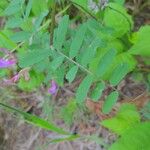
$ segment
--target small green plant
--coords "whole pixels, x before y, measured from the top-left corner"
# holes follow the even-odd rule
[[[139,150],[137,149],[143,150],[147,150],[150,148],[148,140],[148,138],[150,135],[150,130],[149,132],[150,124],[149,122],[144,122],[144,123],[140,121],[140,115],[135,106],[130,104],[124,104],[119,108],[121,109],[117,112],[116,116],[110,119],[105,120],[101,122],[102,123],[100,124],[109,129],[118,135],[122,136],[113,144],[107,149],[110,150],[127,150],[125,149],[134,150]]]
[[[5,1],[6,0],[0,2],[0,16],[5,17],[5,25],[0,31],[0,57],[0,78],[8,77],[7,84],[13,83],[17,83],[18,88],[25,91],[33,91],[42,85],[44,85],[50,95],[55,95],[59,88],[64,86],[67,81],[70,85],[79,76],[81,76],[82,80],[80,84],[76,89],[74,100],[70,102],[61,111],[64,120],[67,124],[71,124],[73,119],[72,117],[77,107],[84,104],[87,98],[87,97],[97,102],[101,98],[103,91],[109,87],[112,88],[111,92],[107,95],[103,105],[102,112],[106,114],[110,113],[113,107],[117,102],[119,95],[126,96],[116,88],[126,75],[135,70],[138,63],[136,56],[139,56],[143,58],[144,63],[149,64],[150,59],[145,59],[150,56],[150,47],[149,43],[150,35],[150,25],[143,26],[136,32],[133,31],[134,25],[131,15],[128,14],[124,6],[124,0],[112,0],[101,5],[97,11],[91,9],[88,4],[88,0],[72,0],[65,2],[66,1],[42,0],[19,0]],[[102,125],[123,136],[126,129],[140,121],[138,113],[133,106],[122,106],[116,117],[102,122]],[[28,121],[43,128],[60,133],[66,132],[45,121],[1,103],[1,106],[18,113],[25,117]],[[68,10],[72,5],[82,11],[79,12],[85,15],[84,19],[75,16],[72,18],[67,14]],[[147,131],[148,126],[145,122],[141,127]],[[97,1],[95,0],[95,4],[98,6]],[[75,22],[79,22],[78,26]],[[10,70],[6,70],[9,66]],[[131,113],[133,116],[130,118]],[[122,123],[120,125],[120,119]],[[140,128],[140,124],[137,128]],[[113,128],[117,126],[119,128]]]

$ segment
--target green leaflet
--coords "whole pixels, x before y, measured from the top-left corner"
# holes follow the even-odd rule
[[[74,37],[70,47],[69,56],[69,57],[73,58],[73,57],[77,56],[78,52],[80,49],[82,45],[83,41],[85,37],[85,34],[87,29],[87,25],[85,24],[84,24],[80,26],[75,35],[75,37]]]
[[[67,72],[66,77],[66,78],[69,82],[70,83],[75,79],[78,69],[78,67],[76,66],[74,66]]]
[[[78,88],[76,93],[76,97],[77,103],[82,104],[84,101],[87,95],[93,80],[93,76],[89,75],[87,75],[80,84]]]
[[[34,26],[34,30],[37,31],[39,30],[37,29],[39,29],[42,22],[45,17],[47,16],[48,12],[49,11],[45,11],[43,12],[39,15],[35,21]]]
[[[82,58],[81,59],[81,64],[85,66],[91,62],[91,61],[94,57],[96,53],[96,51],[98,47],[103,45],[102,40],[101,42],[100,38],[95,38],[87,48],[87,49],[84,54]]]
[[[149,42],[150,36],[150,26],[146,25],[148,26],[141,27],[140,29],[136,34],[136,40],[134,45],[130,48],[128,52],[131,54],[135,55],[150,56],[150,46]]]
[[[24,0],[12,0],[7,7],[4,12],[4,15],[8,16],[13,15],[18,12],[22,9],[22,5],[24,4]]]
[[[55,79],[58,84],[58,85],[63,86],[64,82],[65,72],[65,67],[63,66],[59,67],[55,72],[56,78]]]
[[[34,125],[42,128],[48,130],[55,132],[60,134],[69,135],[69,133],[60,128],[56,127],[57,126],[53,124],[48,122],[43,119],[38,117],[24,112],[15,108],[9,106],[2,103],[0,103],[0,106],[9,110],[12,112],[17,112],[15,113],[19,114],[24,117],[25,120],[30,123]]]
[[[38,72],[44,72],[45,70],[49,70],[50,64],[50,62],[48,58],[46,59],[45,59],[39,62],[34,65],[34,69]]]
[[[9,19],[8,20],[6,23],[6,27],[9,28],[13,28],[20,27],[23,22],[23,19],[18,17],[14,17]]]
[[[110,50],[106,52],[102,58],[101,58],[97,68],[96,74],[98,77],[102,77],[108,69],[112,63],[116,55],[116,50],[112,49],[110,49]]]
[[[91,99],[94,101],[98,101],[101,96],[103,91],[105,87],[105,85],[102,81],[100,84],[99,82],[91,93]]]
[[[150,148],[150,144],[149,140],[150,136],[150,122],[143,122],[145,123],[140,123],[136,125],[132,128],[128,129],[117,141],[113,144],[112,145],[108,150],[149,150]]]
[[[63,63],[64,59],[64,57],[63,56],[59,56],[55,58],[50,64],[51,67],[53,71],[57,70],[58,67]]]
[[[15,43],[26,41],[24,40],[29,40],[30,36],[31,38],[31,33],[29,32],[23,31],[19,31],[21,32],[17,32],[15,33],[10,37],[12,41],[17,42]]]
[[[50,49],[36,49],[38,50],[33,50],[28,52],[24,54],[24,53],[19,56],[19,66],[22,68],[30,66],[35,64],[43,60],[44,59],[48,58],[50,55],[51,54]]]
[[[118,65],[113,71],[111,75],[109,80],[112,85],[115,86],[123,79],[128,72],[129,70],[128,64],[126,63],[121,63],[123,64],[118,64]]]
[[[136,107],[132,104],[125,103],[120,106],[119,110],[116,115],[115,117],[108,119],[102,121],[101,124],[102,125],[110,130],[115,133],[119,135],[122,135],[127,130],[132,127],[139,123],[140,123],[140,115]]]
[[[118,99],[119,93],[116,91],[112,92],[107,96],[107,97],[103,105],[102,110],[103,113],[108,114],[116,103],[116,102]]]
[[[64,42],[66,37],[67,31],[69,24],[69,16],[66,15],[64,16],[63,17],[59,23],[57,30],[55,32],[57,33],[55,33],[56,35],[55,40],[57,40],[53,43],[55,43],[54,47],[58,50],[61,50],[62,48],[62,46]]]
[[[27,4],[25,12],[25,16],[24,19],[27,19],[29,16],[31,12],[33,0],[28,0],[28,4]]]

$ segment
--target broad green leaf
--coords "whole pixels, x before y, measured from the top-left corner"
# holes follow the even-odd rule
[[[5,8],[4,15],[8,16],[13,15],[18,12],[22,9],[22,6],[24,2],[24,0],[12,0],[6,9]]]
[[[149,150],[150,148],[150,144],[149,140],[150,134],[150,122],[142,122],[144,123],[139,123],[137,124],[133,127],[128,129],[114,144],[107,149],[109,150]]]
[[[110,49],[110,50],[106,52],[104,56],[101,58],[97,68],[96,75],[100,77],[102,77],[108,69],[112,63],[116,55],[116,50],[112,49]]]
[[[113,107],[116,103],[118,99],[119,93],[116,91],[112,92],[107,96],[107,97],[104,102],[102,109],[102,112],[106,114],[107,114],[111,111]]]
[[[123,79],[128,72],[129,70],[128,64],[126,63],[121,63],[123,64],[118,64],[118,65],[113,71],[111,76],[109,80],[112,85],[115,86]]]
[[[95,88],[94,86],[94,89],[91,94],[91,99],[94,101],[98,101],[101,96],[103,91],[105,87],[105,85],[102,81],[100,84],[99,82],[96,86]]]
[[[26,54],[21,54],[19,57],[19,66],[22,68],[30,66],[35,64],[43,60],[44,59],[48,58],[50,55],[51,54],[50,49],[38,49],[36,50],[32,50],[28,52],[24,53]]]
[[[73,2],[78,5],[87,10],[88,8],[88,0],[70,0]]]
[[[45,0],[32,0],[32,11],[35,16],[39,16],[42,12],[44,12],[48,10],[47,5],[47,1]]]
[[[66,78],[69,82],[70,83],[75,79],[78,69],[78,67],[76,66],[74,66],[67,72],[66,77]]]
[[[150,56],[150,46],[149,42],[150,36],[150,26],[146,25],[148,26],[141,27],[139,31],[138,31],[136,35],[137,37],[136,36],[136,41],[134,42],[135,44],[130,48],[128,52],[131,54],[135,55]]]
[[[50,65],[53,71],[54,71],[63,63],[64,59],[64,57],[63,56],[59,56],[53,60]]]
[[[76,99],[78,103],[82,104],[87,96],[89,90],[93,80],[93,76],[91,75],[87,75],[80,84],[77,90],[76,95]]]
[[[75,37],[74,37],[70,47],[69,56],[69,57],[73,58],[73,57],[77,56],[78,52],[80,49],[82,45],[83,41],[85,37],[85,33],[87,29],[87,28],[86,24],[84,24],[80,26],[75,35]]]
[[[56,42],[53,43],[57,44],[53,46],[58,50],[61,50],[62,48],[62,46],[65,40],[66,36],[69,23],[69,15],[68,17],[67,15],[63,17],[59,23],[58,27],[56,31],[57,31],[56,34],[56,39],[55,37]]]
[[[69,133],[58,127],[52,123],[50,123],[43,119],[33,115],[27,113],[12,107],[4,104],[2,103],[0,103],[0,106],[11,111],[12,112],[14,112],[24,117],[25,120],[30,123],[41,128],[51,131],[55,132],[60,134],[69,135]]]
[[[102,121],[101,124],[102,125],[110,130],[115,133],[119,135],[121,135],[127,130],[135,125],[140,122],[140,115],[135,106],[132,104],[124,103],[126,104],[121,105],[121,106],[115,117],[108,119]]]
[[[23,31],[19,31],[21,32],[17,32],[15,33],[10,37],[12,41],[17,42],[15,43],[22,42],[28,40],[29,40],[30,36],[31,38],[31,33],[29,32]]]
[[[114,29],[115,31],[113,35],[115,37],[121,37],[132,29],[133,25],[133,23],[130,15],[128,15],[124,7],[116,3],[109,3],[109,4],[105,11],[104,17],[104,21],[105,25]]]

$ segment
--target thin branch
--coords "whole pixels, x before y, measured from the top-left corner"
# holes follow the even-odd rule
[[[91,75],[95,75],[93,73],[83,66],[72,59],[70,58],[60,51],[55,49],[52,45],[51,48],[50,46],[51,50],[55,51],[60,55],[64,57],[69,61],[74,64],[87,73]],[[131,99],[129,98],[131,97],[129,97],[122,92],[115,88],[116,87],[110,87],[114,90],[117,91],[125,98]],[[107,82],[101,79],[100,80],[101,82],[107,85],[109,85]]]

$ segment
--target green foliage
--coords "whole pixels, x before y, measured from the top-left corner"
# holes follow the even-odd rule
[[[30,79],[27,81],[23,78],[20,79],[18,85],[19,88],[25,91],[31,91],[35,89],[41,85],[44,79],[44,77],[43,73],[38,73],[34,71],[31,71],[30,74]]]
[[[78,89],[77,88],[76,99],[79,104],[82,104],[87,96],[87,94],[89,90],[91,85],[92,85],[93,77],[94,76],[89,75],[85,77],[81,83]]]
[[[6,8],[6,7],[8,4],[8,2],[3,0],[4,1],[0,1],[0,16],[3,16],[3,12]]]
[[[104,21],[105,25],[114,29],[114,31],[113,36],[117,37],[121,37],[128,32],[130,32],[133,26],[133,22],[130,15],[128,15],[125,9],[125,8],[118,4],[114,3],[109,3],[108,7],[105,11],[104,17]]]
[[[75,79],[78,69],[78,67],[76,66],[74,66],[67,72],[66,77],[66,78],[69,82],[70,83]]]
[[[23,7],[24,1],[25,0],[19,0],[15,1],[17,0],[12,0],[5,10],[4,13],[4,15],[8,16],[13,15],[21,11]]]
[[[114,86],[118,84],[128,72],[128,64],[124,63],[120,64],[117,64],[119,65],[115,67],[117,68],[114,69],[110,78],[110,83]]]
[[[83,7],[84,9],[88,9],[88,0],[72,0],[72,2],[76,3],[74,4],[78,4],[78,5]]]
[[[136,34],[134,38],[135,39],[134,41],[132,40],[134,43],[134,44],[131,48],[130,50],[129,48],[129,53],[135,55],[150,56],[150,49],[149,51],[150,47],[149,41],[150,37],[150,26],[146,25],[148,26],[145,26],[141,27],[137,33]]]
[[[150,136],[150,122],[143,122],[145,123],[140,123],[135,125],[135,126],[130,128],[123,134],[122,134],[121,138],[120,138],[107,150],[149,150],[150,148],[149,138]]]
[[[48,57],[50,54],[50,50],[48,49],[35,49],[37,50],[32,49],[32,51],[26,52],[27,53],[21,55],[20,57],[19,55],[19,66],[22,67],[27,67],[37,63],[47,58],[48,58]]]
[[[57,126],[52,123],[50,123],[43,119],[33,115],[31,115],[15,108],[9,106],[2,103],[0,103],[0,106],[4,108],[4,109],[8,109],[10,111],[14,113],[16,113],[22,116],[22,118],[23,116],[25,120],[30,123],[41,128],[55,132],[60,134],[69,135],[69,133],[60,128],[56,127]]]
[[[60,113],[61,117],[62,119],[63,117],[63,119],[67,125],[71,125],[72,124],[74,120],[74,116],[77,109],[77,105],[75,100],[71,100],[67,103],[68,104],[61,109],[61,115]]]
[[[99,63],[98,64],[97,70],[96,73],[97,76],[102,77],[105,73],[109,67],[112,63],[114,58],[115,58],[116,52],[114,49],[109,49],[111,50],[107,50],[109,51],[105,53],[107,54],[103,54],[105,55],[101,58]]]
[[[45,0],[32,0],[28,1],[31,2],[27,4],[29,4],[28,7],[30,11],[31,4],[32,2],[32,11],[35,16],[39,16],[40,14],[44,12],[48,9],[47,6],[47,1]],[[27,9],[26,13],[28,11]]]
[[[91,92],[91,97],[93,101],[98,101],[101,96],[103,91],[105,88],[105,84],[102,82],[98,83],[97,83],[93,90]]]
[[[77,54],[81,47],[85,36],[86,29],[86,27],[87,29],[86,24],[82,24],[84,25],[81,25],[79,29],[77,31],[75,36],[72,41],[70,48],[69,54],[70,58],[72,58],[76,56],[77,56]]]
[[[112,109],[112,108],[115,104],[118,99],[119,93],[116,91],[112,92],[111,92],[106,99],[104,103],[102,108],[102,112],[106,114],[110,112]]]
[[[50,80],[55,80],[59,86],[63,86],[67,82],[72,83],[79,75],[82,80],[76,90],[75,97],[76,101],[71,101],[60,111],[65,122],[70,125],[73,120],[75,111],[77,110],[77,103],[82,105],[88,96],[94,101],[99,101],[105,89],[110,86],[115,90],[106,96],[102,110],[104,113],[108,114],[116,103],[118,99],[119,94],[116,88],[122,79],[130,72],[134,71],[137,64],[135,55],[140,55],[144,61],[149,63],[144,56],[149,56],[149,40],[150,30],[149,26],[142,27],[136,33],[132,33],[133,25],[132,17],[127,12],[123,5],[125,0],[111,0],[106,7],[95,15],[88,7],[88,0],[72,0],[73,4],[88,14],[86,17],[79,16],[71,17],[65,13],[66,9],[62,1],[57,5],[56,12],[60,12],[56,15],[55,13],[56,22],[50,17],[53,11],[52,7],[56,1],[52,0],[13,0],[9,3],[5,2],[0,2],[0,15],[7,17],[5,27],[0,32],[0,47],[8,48],[11,52],[15,51],[18,59],[17,70],[27,67],[31,67],[30,80],[26,82],[22,77],[18,83],[19,88],[26,91],[32,91],[39,87],[42,83],[48,85]],[[140,118],[138,113],[134,107],[129,105],[123,105],[115,117],[104,121],[101,124],[116,133],[123,136],[127,129],[139,122]],[[50,127],[45,121],[43,126],[42,121],[30,116],[27,116],[28,120],[43,128],[50,129]],[[74,139],[74,135],[69,137],[58,139],[54,142],[65,140]],[[50,26],[52,27],[55,26],[49,33]],[[53,132],[58,130],[52,127]],[[2,72],[3,77],[7,72]],[[63,10],[59,7],[61,3]],[[68,9],[71,5],[67,5]],[[68,0],[67,4],[71,2]],[[51,44],[50,41],[54,41]]]
[[[54,46],[57,50],[61,50],[63,44],[65,40],[66,36],[69,23],[69,16],[65,15],[67,16],[64,16],[61,20],[55,33],[56,34],[55,37]]]
[[[102,121],[101,124],[102,125],[107,128],[111,130],[113,132],[117,134],[122,135],[125,131],[134,126],[140,122],[140,115],[137,110],[135,106],[131,104],[122,104],[120,108],[115,117]]]

